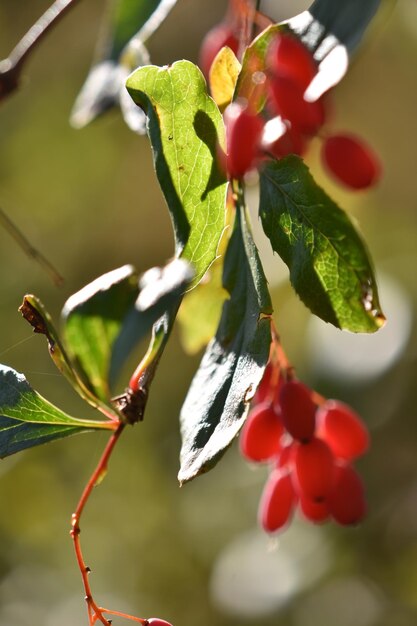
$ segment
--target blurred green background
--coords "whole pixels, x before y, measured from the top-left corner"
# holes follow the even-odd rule
[[[315,527],[297,519],[288,531],[273,541],[256,529],[256,507],[268,470],[248,467],[234,445],[214,471],[179,490],[176,479],[179,447],[178,413],[199,358],[185,355],[175,332],[155,381],[145,422],[125,433],[112,460],[108,477],[93,495],[81,522],[85,557],[93,571],[91,583],[100,604],[145,616],[159,615],[177,626],[271,626],[415,626],[417,618],[417,336],[415,324],[417,248],[417,2],[388,2],[373,25],[345,80],[334,91],[332,129],[351,130],[364,136],[381,156],[385,173],[379,187],[367,193],[349,194],[328,180],[318,161],[318,145],[314,145],[307,160],[318,180],[357,221],[374,257],[388,324],[376,337],[359,337],[335,332],[311,317],[289,288],[285,269],[259,236],[259,243],[273,290],[276,317],[285,347],[300,376],[320,393],[343,400],[358,409],[372,430],[372,450],[359,464],[367,485],[369,516],[358,529],[344,529],[331,525]],[[22,89],[0,107],[0,205],[66,278],[64,287],[56,289],[39,267],[24,255],[6,231],[0,229],[0,361],[26,373],[33,386],[72,415],[91,416],[54,369],[42,337],[34,336],[17,311],[24,293],[36,293],[56,319],[66,298],[96,276],[129,262],[141,271],[166,261],[174,250],[168,215],[155,177],[148,140],[128,132],[116,110],[80,132],[67,124],[71,106],[89,68],[103,7],[98,0],[84,1],[77,6],[47,38],[26,67]],[[34,449],[0,462],[0,624],[7,626],[70,626],[87,623],[82,590],[69,536],[70,515],[106,441],[106,434],[90,434]],[[202,35],[223,16],[226,1],[181,0],[149,44],[154,64],[165,64],[184,57],[196,61]],[[2,0],[0,7],[0,57],[4,57],[49,3]],[[307,8],[309,2],[265,0],[262,7],[279,21]],[[140,354],[140,349],[127,367],[124,383]],[[256,187],[248,195],[256,199]]]

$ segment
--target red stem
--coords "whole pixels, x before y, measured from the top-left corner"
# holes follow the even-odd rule
[[[142,360],[133,373],[129,381],[129,383],[128,387],[134,392],[138,391],[140,387],[140,382],[144,372],[145,368],[142,364]]]
[[[106,471],[110,457],[119,438],[126,424],[120,423],[117,428],[110,438],[98,463],[83,492],[72,517],[70,533],[73,540],[76,557],[81,574],[84,587],[90,626],[94,626],[98,619],[104,626],[110,626],[111,622],[106,619],[103,614],[104,609],[101,609],[95,602],[93,598],[89,581],[88,576],[90,569],[86,564],[83,557],[80,541],[80,521],[81,515],[94,487],[100,480]]]
[[[111,610],[101,607],[100,606],[100,610],[104,613],[106,613],[117,616],[134,621],[138,622],[139,623],[143,625],[141,626],[147,626],[148,622],[148,620],[141,618],[136,617],[122,612]]]

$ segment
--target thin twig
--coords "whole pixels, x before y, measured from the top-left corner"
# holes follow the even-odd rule
[[[109,440],[99,461],[82,494],[75,511],[72,516],[70,533],[73,540],[76,557],[81,574],[84,588],[90,626],[94,625],[98,620],[105,626],[110,626],[111,622],[104,617],[102,609],[94,602],[88,576],[91,570],[85,563],[81,548],[80,539],[80,518],[87,502],[95,485],[99,483],[106,471],[110,457],[117,442],[126,424],[120,423],[118,427]]]
[[[55,285],[59,287],[64,283],[64,279],[50,262],[34,247],[18,228],[15,223],[11,220],[0,206],[0,222],[13,238],[27,256],[35,260],[49,276]]]
[[[18,87],[21,71],[26,60],[46,35],[58,22],[79,0],[56,0],[49,8],[33,25],[21,39],[9,55],[7,59],[0,61],[0,100],[8,95]]]

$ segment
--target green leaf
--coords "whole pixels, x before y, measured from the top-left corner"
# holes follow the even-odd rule
[[[223,257],[218,257],[206,273],[203,280],[196,288],[186,294],[178,313],[177,319],[179,323],[180,337],[183,348],[189,354],[195,354],[205,347],[215,334],[220,319],[223,303],[228,294],[222,285]]]
[[[285,26],[274,24],[267,28],[255,38],[245,51],[242,61],[242,68],[236,86],[234,98],[245,98],[251,102],[251,106],[256,108],[257,111],[261,111],[265,104],[265,91],[258,88],[262,83],[262,79],[266,80],[265,72],[267,68],[266,57],[268,49],[278,32],[282,31]],[[256,81],[253,80],[254,75],[258,77]]]
[[[193,269],[185,260],[175,259],[163,268],[153,268],[144,274],[140,282],[141,291],[134,308],[128,315],[121,332],[114,346],[113,350],[110,373],[111,378],[115,375],[134,345],[152,329],[152,334],[148,348],[132,376],[134,382],[130,381],[129,386],[124,393],[113,399],[120,412],[128,423],[132,424],[142,419],[149,394],[150,386],[172,330],[177,312],[185,291],[194,275]]]
[[[147,271],[142,277],[139,284],[140,292],[134,307],[130,310],[125,319],[120,333],[113,346],[110,368],[110,384],[115,380],[124,362],[134,346],[149,333],[156,322],[168,311],[177,309],[186,290],[193,278],[194,274],[192,267],[186,262],[180,259],[175,259],[162,268],[155,267]]]
[[[0,365],[0,457],[4,457],[28,448],[53,440],[69,436],[77,433],[90,431],[98,429],[114,429],[114,422],[106,421],[106,422],[76,419],[66,414],[38,394],[29,384],[23,375],[4,365]]]
[[[226,225],[218,249],[218,257],[211,266],[198,286],[186,294],[179,310],[177,317],[179,323],[180,339],[184,350],[190,354],[194,354],[205,348],[216,332],[221,315],[223,304],[228,295],[222,284],[222,276],[224,265],[224,258],[230,238],[235,214],[235,207],[226,203]]]
[[[32,326],[35,333],[44,334],[48,342],[48,348],[51,357],[59,371],[65,376],[71,385],[79,395],[97,409],[100,405],[100,400],[88,389],[80,378],[78,373],[67,353],[54,326],[51,318],[40,300],[34,295],[29,294],[24,297],[23,302],[19,310],[24,318]]]
[[[181,484],[212,468],[236,436],[245,420],[250,402],[261,379],[268,360],[271,340],[270,319],[272,308],[265,278],[252,237],[247,225],[244,209],[240,208],[237,212],[234,230],[226,253],[223,283],[231,297],[224,304],[221,320],[216,336],[208,346],[199,369],[195,376],[181,412],[181,428],[182,436],[181,467],[178,477]]]
[[[35,333],[45,335],[48,342],[48,348],[51,357],[59,371],[70,381],[72,385],[76,386],[77,382],[77,375],[54,326],[51,317],[40,300],[35,296],[31,294],[26,294],[24,298],[19,310],[24,318],[32,327]]]
[[[131,100],[125,90],[125,81],[130,73],[131,69],[111,60],[103,60],[91,68],[86,80],[79,93],[73,106],[70,116],[70,122],[73,127],[79,129],[83,128],[99,116],[115,106],[120,106],[122,110],[124,119],[131,130],[142,135],[146,133],[146,117],[141,110],[131,106]],[[149,64],[149,56],[144,46],[136,55],[135,66]]]
[[[206,84],[200,70],[189,61],[180,61],[168,67],[149,66],[139,69],[130,76],[127,82],[127,88],[134,101],[145,110],[148,117],[148,131],[152,145],[157,176],[167,202],[175,232],[176,254],[192,264],[196,272],[193,287],[199,282],[216,257],[218,244],[224,227],[225,219],[226,179],[218,168],[216,156],[217,144],[224,145],[224,131],[221,114],[212,99],[208,96]]]
[[[113,347],[120,333],[126,316],[133,307],[139,292],[138,279],[134,267],[127,265],[101,276],[69,298],[64,306],[62,314],[64,325],[65,342],[70,357],[75,364],[89,390],[102,401],[110,403],[109,372]]]
[[[316,183],[301,159],[295,156],[290,156],[279,161],[271,162],[262,169],[260,176],[260,206],[259,211],[265,233],[269,237],[273,250],[279,254],[289,268],[291,282],[298,295],[313,313],[336,326],[354,332],[374,332],[383,324],[384,318],[380,308],[375,277],[365,245],[347,216],[326,194]]]
[[[177,310],[185,291],[194,275],[192,267],[185,260],[175,259],[163,268],[153,268],[144,274],[139,283],[134,269],[130,266],[124,266],[97,279],[69,298],[63,310],[66,349],[54,328],[50,317],[40,301],[32,295],[26,296],[20,311],[36,332],[46,336],[51,356],[59,370],[64,374],[77,392],[92,405],[107,415],[111,414],[116,418],[127,417],[121,410],[120,398],[110,398],[110,389],[124,362],[132,349],[153,327],[160,318]],[[157,343],[161,343],[160,332]]]
[[[144,42],[149,38],[151,34],[155,31],[166,17],[178,0],[117,0],[113,12],[111,23],[111,34],[109,38],[111,41],[108,51],[108,58],[115,60],[122,54],[126,46],[133,37],[137,38]]]
[[[116,105],[120,106],[125,121],[131,130],[140,134],[145,134],[145,116],[141,110],[134,106],[125,89],[125,81],[131,71],[150,62],[149,55],[144,43],[165,19],[177,0],[114,0],[111,9],[106,16],[106,34],[100,37],[95,56],[94,63],[74,104],[70,119],[72,125],[77,128],[82,128],[106,111]]]

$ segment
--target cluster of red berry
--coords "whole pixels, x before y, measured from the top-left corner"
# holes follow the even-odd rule
[[[365,515],[366,507],[363,484],[351,463],[365,452],[369,445],[368,431],[358,415],[348,406],[338,401],[322,399],[301,382],[294,378],[290,369],[282,377],[278,365],[270,363],[256,395],[252,409],[241,433],[240,448],[243,455],[247,460],[258,463],[269,462],[272,466],[260,503],[259,514],[261,526],[268,532],[274,532],[285,527],[298,505],[305,518],[316,523],[332,518],[341,525],[349,525],[359,523]]]
[[[313,102],[305,99],[306,90],[318,72],[318,67],[310,52],[290,30],[282,30],[274,39],[267,53],[263,87],[266,101],[265,115],[259,115],[250,100],[236,100],[223,112],[226,129],[227,155],[221,160],[230,178],[242,178],[246,172],[258,166],[268,157],[279,159],[290,154],[304,155],[311,139],[319,133],[327,118],[327,98],[323,96]],[[326,168],[338,181],[352,189],[364,189],[374,184],[379,178],[381,170],[378,158],[362,139],[350,133],[334,134],[322,133],[322,159]],[[208,33],[203,42],[200,55],[200,63],[206,75],[218,51],[224,46],[229,46],[236,54],[238,47],[238,41],[230,18],[223,21]],[[257,96],[259,92],[260,72],[256,72]]]

